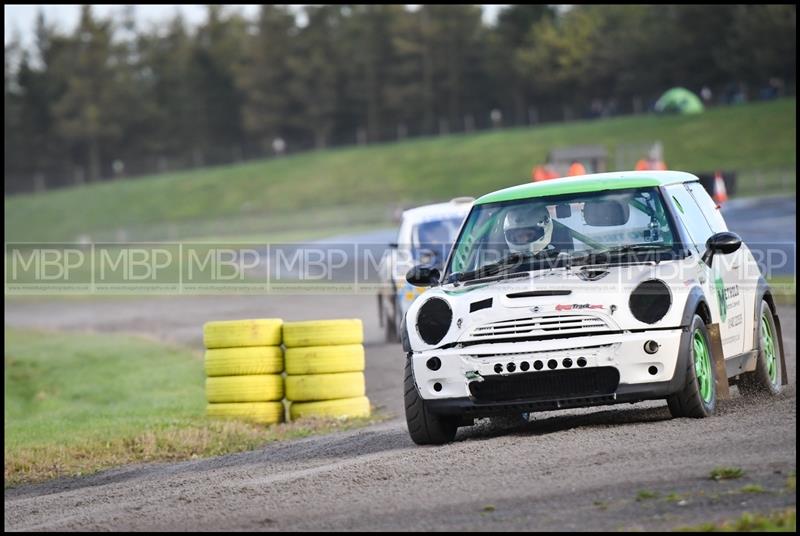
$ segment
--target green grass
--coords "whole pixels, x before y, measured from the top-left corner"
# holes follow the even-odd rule
[[[646,490],[638,490],[636,497],[636,501],[640,501],[639,502],[652,499],[655,499],[659,497],[659,493],[654,491]]]
[[[720,523],[707,523],[693,527],[683,527],[676,529],[677,531],[698,532],[796,532],[796,512],[795,508],[789,508],[785,510],[773,512],[769,514],[753,514],[745,512],[740,518]]]
[[[724,480],[737,479],[743,476],[744,472],[741,468],[735,467],[716,467],[709,473],[709,478],[713,480]]]
[[[576,144],[604,144],[611,152],[620,144],[657,140],[664,142],[666,163],[673,169],[702,171],[720,168],[739,170],[740,187],[744,193],[786,192],[795,190],[796,141],[795,99],[712,109],[698,116],[666,117],[646,115],[411,140],[397,143],[305,153],[282,158],[58,190],[39,195],[22,195],[5,198],[5,241],[75,241],[82,237],[95,241],[172,240],[206,236],[291,234],[335,227],[388,225],[396,207],[465,195],[477,196],[500,188],[528,181],[533,165],[544,162],[549,149]],[[614,167],[615,155],[610,154],[610,165]]]
[[[796,172],[794,168],[774,169],[745,169],[737,174],[737,182],[736,197],[742,197],[761,196],[766,194],[773,193],[779,194],[784,193],[794,194],[796,190]]]
[[[674,502],[676,503],[686,499],[685,498],[684,496],[676,492],[672,492],[666,496],[665,499],[669,502]]]
[[[65,476],[87,474],[102,469],[134,462],[190,459],[252,449],[271,441],[358,426],[376,419],[303,421],[271,426],[205,418],[204,376],[202,356],[181,347],[170,346],[135,337],[103,335],[48,333],[5,328],[5,354],[4,473],[6,486]]]
[[[776,303],[786,305],[792,305],[796,304],[796,278],[793,276],[776,276],[769,279],[768,283],[772,291]]]

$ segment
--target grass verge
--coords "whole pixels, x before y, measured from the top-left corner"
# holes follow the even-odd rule
[[[776,303],[784,305],[796,305],[796,278],[793,276],[776,276],[768,280],[768,283],[773,293]]]
[[[50,333],[5,328],[4,473],[6,487],[61,477],[85,475],[104,469],[135,462],[178,461],[253,449],[269,442],[358,427],[380,420],[381,416],[348,420],[306,420],[271,426],[206,418],[202,356],[186,349],[128,336]]]
[[[677,531],[694,532],[796,532],[796,508],[788,508],[788,509],[767,514],[753,514],[745,512],[740,518],[720,523],[707,523],[692,527],[683,527],[676,529]]]
[[[740,468],[736,467],[716,467],[709,473],[709,478],[713,480],[725,480],[736,479],[740,478],[744,475],[744,471]]]

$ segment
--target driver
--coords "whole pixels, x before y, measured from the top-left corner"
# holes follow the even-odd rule
[[[553,230],[553,223],[548,210],[545,205],[523,205],[509,209],[505,217],[503,228],[506,241],[510,249],[515,252],[536,254],[546,248],[551,242]]]

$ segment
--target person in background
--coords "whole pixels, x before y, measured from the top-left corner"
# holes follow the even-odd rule
[[[649,151],[647,157],[641,159],[636,163],[635,168],[636,171],[649,170],[667,170],[667,166],[660,156],[660,151],[655,147]]]
[[[567,176],[576,176],[583,175],[587,174],[587,170],[582,163],[575,161],[570,166],[568,170]]]
[[[558,178],[560,176],[548,165],[538,165],[533,168],[532,173],[532,181],[536,182]]]

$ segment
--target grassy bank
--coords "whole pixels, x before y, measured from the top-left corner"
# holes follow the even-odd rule
[[[170,240],[210,236],[292,233],[341,226],[388,223],[396,206],[484,193],[529,180],[531,166],[545,161],[547,152],[554,147],[577,144],[604,144],[611,152],[609,162],[613,167],[617,145],[657,140],[664,142],[666,161],[673,170],[706,171],[718,168],[738,170],[740,189],[747,194],[794,191],[796,156],[795,98],[776,101],[712,109],[701,115],[688,117],[635,116],[413,140],[397,143],[305,153],[288,157],[129,180],[101,183],[40,194],[8,197],[5,202],[5,241],[146,240]]]
[[[357,419],[346,421],[301,421],[268,427],[241,422],[206,419],[202,356],[180,347],[168,346],[139,338],[122,336],[33,332],[6,328],[5,349],[4,478],[7,486],[59,477],[85,474],[133,462],[182,460],[252,449],[271,441],[299,437],[362,425],[371,420]]]
[[[796,278],[793,276],[777,276],[767,280],[773,293],[776,303],[784,305],[796,305]]]

